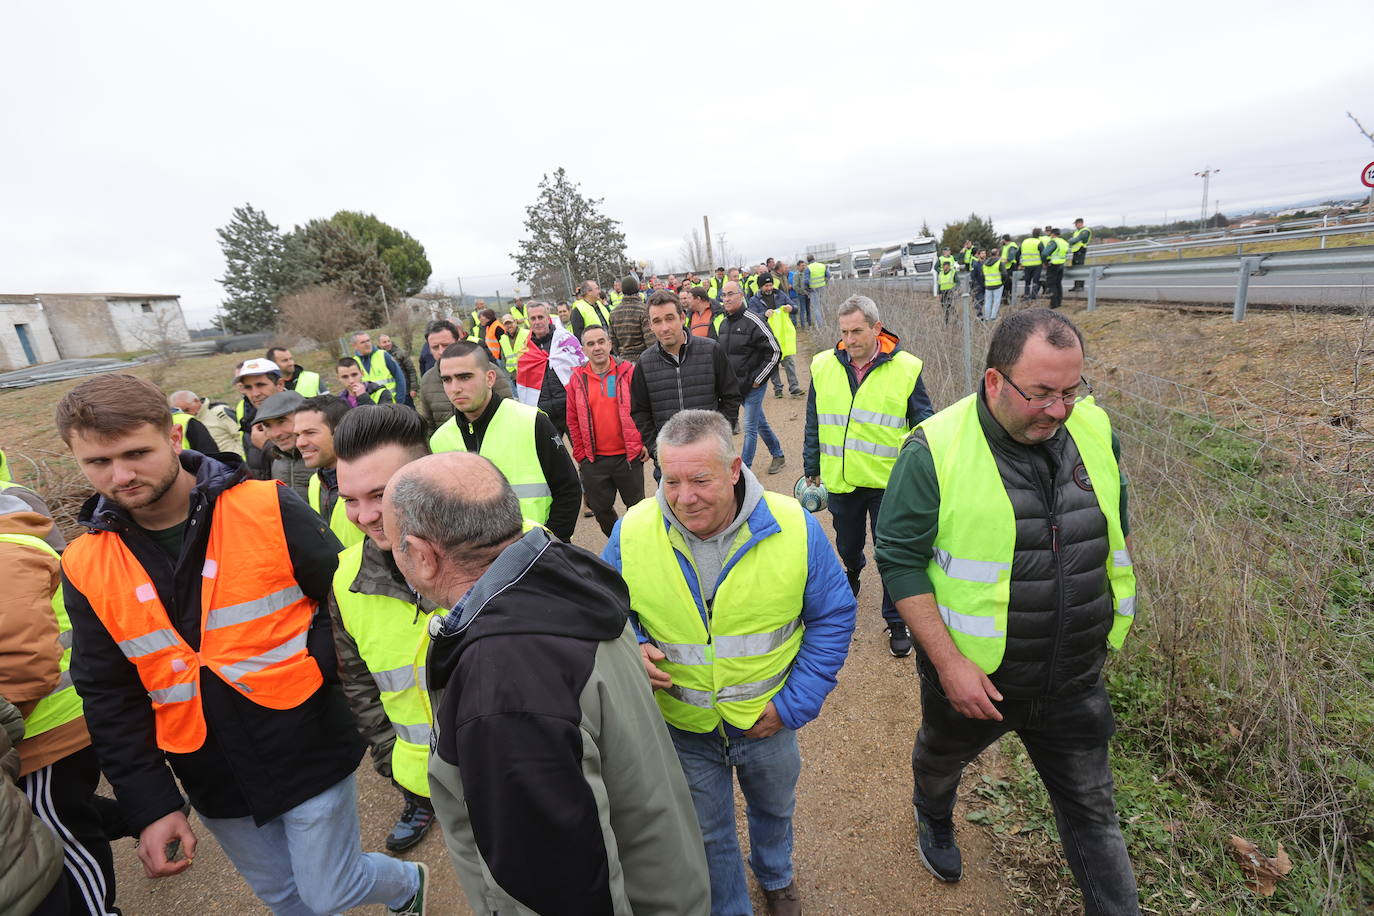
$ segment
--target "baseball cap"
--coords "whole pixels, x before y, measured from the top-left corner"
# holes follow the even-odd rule
[[[285,390],[271,395],[259,406],[253,419],[254,423],[259,423],[282,418],[295,413],[305,402],[304,396],[293,390]]]
[[[233,378],[235,382],[246,376],[274,373],[281,375],[281,368],[274,362],[264,358],[254,358],[246,361],[240,366]]]
[[[770,273],[766,273],[759,276],[759,286],[768,285],[772,285],[774,282],[774,276]]]

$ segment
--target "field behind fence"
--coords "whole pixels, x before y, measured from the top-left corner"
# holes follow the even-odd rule
[[[1323,317],[1304,316],[1323,338],[1308,361],[1255,392],[1205,390],[1129,364],[1127,354],[1097,358],[1090,333],[1086,374],[1122,441],[1141,609],[1125,650],[1107,669],[1120,729],[1112,750],[1120,810],[1147,911],[1166,913],[1264,909],[1275,912],[1365,912],[1374,901],[1374,489],[1374,319],[1366,314],[1322,335]],[[980,379],[991,326],[974,318],[966,332],[960,299],[947,322],[934,298],[899,286],[841,281],[832,285],[826,307],[831,329],[816,332],[816,347],[833,345],[834,311],[845,296],[860,292],[878,301],[884,323],[925,363],[924,378],[938,410],[969,392],[968,378]],[[992,827],[1026,903],[1036,910],[1073,911],[1077,893],[1058,853],[1047,799],[1017,742],[1008,741],[1008,781],[974,788],[986,807],[975,819]],[[1227,849],[1231,833],[1253,840],[1270,856],[1282,844],[1295,867],[1267,902],[1245,887]],[[1178,320],[1161,310],[1159,321]]]

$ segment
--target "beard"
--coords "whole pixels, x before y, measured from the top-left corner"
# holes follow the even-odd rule
[[[144,508],[160,500],[175,483],[182,470],[179,460],[173,455],[173,461],[166,475],[155,481],[137,479],[135,483],[142,486],[146,492],[142,492],[132,497],[122,497],[116,493],[102,494],[108,499],[127,511],[131,511]]]

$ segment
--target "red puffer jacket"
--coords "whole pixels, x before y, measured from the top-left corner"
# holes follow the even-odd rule
[[[602,379],[592,371],[590,364],[585,364],[575,369],[567,385],[567,424],[575,461],[593,461],[597,453],[595,445],[597,433],[589,402],[592,386],[603,384]],[[615,393],[627,460],[634,460],[640,453],[643,446],[640,433],[632,419],[630,411],[630,389],[634,365],[628,362],[612,360],[612,373],[615,379]]]

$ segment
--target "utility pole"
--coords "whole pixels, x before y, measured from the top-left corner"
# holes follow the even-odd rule
[[[726,258],[726,252],[725,239],[726,233],[717,233],[718,249],[721,253],[720,257],[723,262]],[[723,265],[728,269],[733,265],[725,264]]]
[[[459,311],[461,312],[465,307],[465,296],[463,291],[462,279],[460,275],[457,279],[460,294],[459,299]]]
[[[704,269],[707,271],[712,271],[714,267],[714,259],[712,249],[711,233],[709,226],[709,216],[703,215],[704,234],[706,247],[707,263]]]
[[[1208,166],[1202,171],[1194,173],[1195,177],[1201,177],[1203,181],[1202,201],[1200,213],[1199,232],[1205,231],[1207,218],[1206,213],[1210,178],[1213,174],[1221,172],[1220,168],[1213,169],[1212,167]]]

